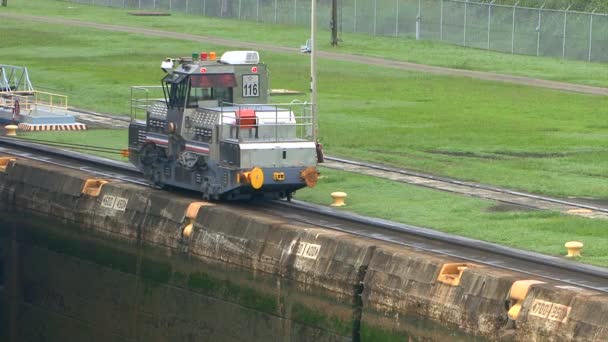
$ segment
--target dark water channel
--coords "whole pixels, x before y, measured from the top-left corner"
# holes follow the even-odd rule
[[[337,299],[320,290],[306,288],[284,279],[244,269],[236,269],[214,261],[202,262],[183,255],[91,235],[90,230],[37,217],[27,217],[14,213],[0,212],[0,341],[16,342],[33,341],[407,341],[483,341],[460,333],[456,330],[411,317],[394,318],[394,327],[386,329],[362,325],[353,320],[353,298]],[[322,310],[314,311],[300,303],[311,303]]]

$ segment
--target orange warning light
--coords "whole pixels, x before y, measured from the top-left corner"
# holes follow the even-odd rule
[[[130,151],[127,149],[122,149],[121,152],[120,151],[122,157],[128,158],[130,155]]]

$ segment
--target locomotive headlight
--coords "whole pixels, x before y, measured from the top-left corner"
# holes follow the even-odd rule
[[[285,173],[283,172],[274,172],[273,175],[273,179],[276,181],[285,181]]]
[[[171,58],[167,58],[161,62],[161,69],[167,73],[172,73],[174,66],[173,60]]]
[[[175,123],[171,122],[169,122],[166,127],[166,133],[171,134],[175,132],[176,128],[176,127]]]

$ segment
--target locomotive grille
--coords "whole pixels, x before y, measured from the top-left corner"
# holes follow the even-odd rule
[[[212,129],[214,125],[218,122],[218,113],[214,112],[209,112],[197,111],[191,115],[191,120],[195,126]]]
[[[205,112],[199,110],[191,115],[191,120],[195,127],[194,128],[195,139],[200,141],[207,142],[212,141],[212,133],[214,125],[217,123],[218,117],[218,113],[212,112]]]
[[[155,119],[164,121],[166,120],[167,112],[167,107],[165,102],[155,102],[148,107],[150,119],[154,118]]]
[[[163,119],[164,120],[153,119],[151,116],[148,122],[148,128],[150,131],[163,133],[166,125],[166,121]]]
[[[202,141],[207,142],[211,141],[212,137],[212,129],[203,127],[195,127],[194,130],[195,135],[195,139]]]
[[[137,137],[138,143],[142,144],[145,143],[146,139],[146,131],[142,129],[143,130],[138,130],[137,135]]]

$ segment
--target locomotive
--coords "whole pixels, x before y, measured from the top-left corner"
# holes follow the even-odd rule
[[[322,152],[316,140],[311,103],[296,101],[279,104],[269,103],[269,79],[266,65],[260,62],[258,51],[227,51],[218,59],[214,52],[195,54],[177,59],[165,59],[160,66],[167,73],[161,81],[164,98],[148,102],[145,107],[146,121],[133,119],[129,127],[129,159],[153,185],[161,187],[166,185],[198,191],[204,199],[213,200],[250,199],[259,197],[270,198],[290,198],[295,191],[306,186],[315,186],[318,178],[317,162]]]

